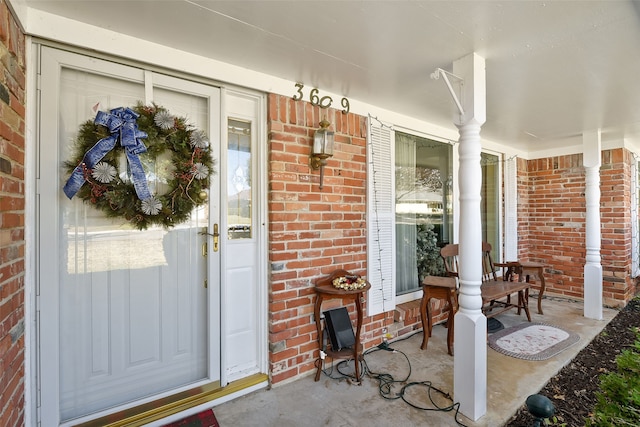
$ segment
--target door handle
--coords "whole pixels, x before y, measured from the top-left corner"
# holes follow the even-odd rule
[[[213,248],[214,252],[217,252],[219,248],[219,227],[217,223],[214,225],[213,240],[214,246]]]
[[[219,235],[220,237],[219,231],[219,227],[217,223],[213,225],[213,234],[204,231],[197,234],[205,235],[209,235],[213,237],[214,248],[213,249],[216,253],[219,249]],[[204,257],[204,252],[203,255]]]

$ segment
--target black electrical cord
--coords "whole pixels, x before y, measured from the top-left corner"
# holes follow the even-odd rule
[[[338,380],[342,380],[346,379],[350,381],[357,382],[357,379],[355,375],[350,373],[346,373],[341,370],[341,367],[345,367],[349,363],[355,359],[344,359],[346,360],[341,360],[338,364],[332,365],[330,369],[328,370],[323,367],[322,372],[331,379]],[[319,359],[315,361],[315,366],[317,369],[320,364],[324,364],[324,359]],[[360,363],[360,372],[363,372],[363,360]],[[338,372],[339,376],[334,376],[334,368]],[[365,374],[361,374],[361,378],[362,376]],[[330,357],[329,355],[325,357]]]
[[[455,411],[454,415],[454,419],[458,425],[465,427],[467,426],[458,419],[460,403],[458,402],[454,402],[450,395],[434,386],[430,381],[422,381],[418,382],[412,382],[408,383],[402,388],[400,393],[402,400],[413,408],[426,411],[439,411],[446,412]],[[414,386],[423,386],[427,387],[427,395],[431,403],[434,407],[433,408],[427,407],[422,407],[411,402],[406,398],[405,393],[407,389]],[[452,402],[450,406],[441,407],[433,400],[432,391],[435,391]]]
[[[450,394],[441,390],[436,387],[429,381],[417,381],[407,382],[410,377],[412,372],[410,360],[404,352],[390,348],[386,342],[377,347],[373,347],[363,353],[360,367],[361,377],[366,376],[378,381],[379,393],[381,397],[387,400],[394,400],[401,399],[410,406],[416,409],[426,411],[454,412],[454,419],[457,424],[462,427],[468,427],[458,419],[460,403],[454,402]],[[391,374],[373,372],[369,367],[364,357],[378,351],[387,351],[402,354],[406,359],[408,366],[408,373],[404,379],[396,380]],[[427,387],[427,395],[433,407],[423,407],[408,400],[406,392],[409,388],[418,386]],[[335,367],[340,376],[333,376],[333,365],[329,372],[323,368],[323,373],[332,379],[339,380],[345,379],[357,381],[355,375],[349,373],[345,373],[340,369],[354,359],[340,361]],[[433,400],[432,391],[451,401],[451,405],[441,407]],[[397,393],[393,393],[394,385],[404,384]],[[395,343],[410,338],[413,334],[395,341]],[[324,363],[324,360],[316,360],[316,368],[318,363]]]
[[[363,362],[365,366],[364,374],[378,381],[380,396],[388,400],[395,400],[401,397],[400,394],[392,395],[394,384],[399,384],[406,383],[411,374],[411,364],[406,354],[400,351],[394,350],[387,346],[382,346],[371,349],[363,354]],[[392,375],[385,373],[376,373],[369,368],[364,356],[372,353],[376,351],[381,351],[383,350],[390,351],[396,353],[402,354],[405,358],[409,367],[409,372],[405,378],[401,380],[395,380]]]

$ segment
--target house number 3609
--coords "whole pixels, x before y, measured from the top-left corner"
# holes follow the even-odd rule
[[[321,108],[328,108],[332,105],[333,99],[329,96],[319,96],[319,91],[316,87],[309,92],[309,101],[312,105],[317,106]],[[297,92],[293,95],[293,99],[296,101],[304,99],[304,95],[303,91],[304,85],[300,83],[296,83],[295,86],[297,88]],[[346,114],[349,113],[350,108],[349,101],[345,96],[341,100],[341,104],[343,108],[342,113]]]

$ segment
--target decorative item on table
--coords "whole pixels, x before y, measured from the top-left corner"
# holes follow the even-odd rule
[[[333,280],[333,286],[340,289],[349,290],[355,290],[364,288],[366,285],[366,280],[359,276],[355,275],[349,275],[345,276],[339,277]]]
[[[204,132],[188,124],[185,118],[173,116],[168,110],[155,104],[149,106],[139,103],[133,108],[118,107],[107,112],[98,111],[95,120],[87,121],[80,126],[71,159],[63,164],[70,175],[63,189],[69,200],[76,196],[100,210],[108,217],[121,217],[141,231],[154,224],[169,228],[189,219],[193,208],[206,204],[211,175],[214,171],[215,162],[210,153],[209,142]],[[157,187],[162,187],[165,191],[159,192]]]

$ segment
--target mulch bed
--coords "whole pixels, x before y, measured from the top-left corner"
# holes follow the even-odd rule
[[[640,302],[633,300],[623,309],[616,316],[595,339],[582,350],[575,358],[547,383],[539,393],[549,398],[554,404],[557,423],[552,425],[565,425],[569,427],[585,426],[585,421],[591,414],[597,401],[595,395],[599,388],[599,375],[616,370],[616,364],[615,360],[622,350],[631,346],[636,341],[636,336],[631,328],[640,327]],[[516,427],[531,426],[533,421],[524,404],[519,411],[503,427]]]

